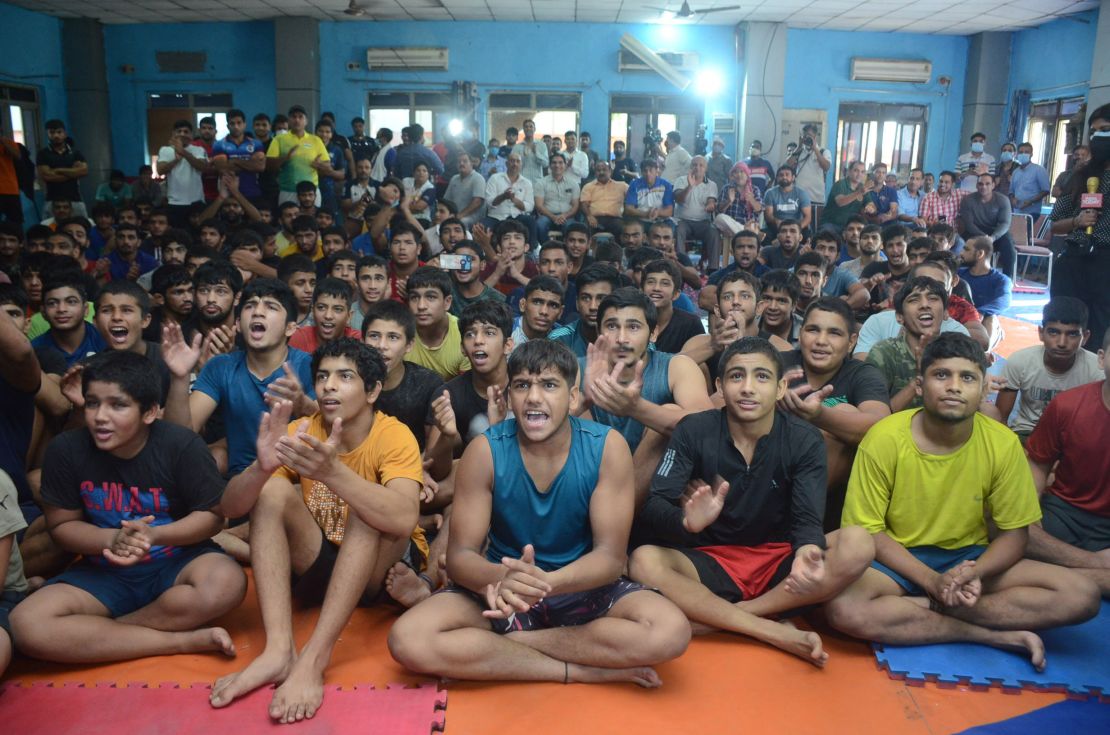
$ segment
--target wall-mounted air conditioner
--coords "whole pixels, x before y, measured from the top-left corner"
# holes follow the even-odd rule
[[[448,67],[449,53],[447,48],[437,47],[375,47],[367,49],[367,61],[368,69],[377,71],[390,70],[435,70],[446,71]]]
[[[699,65],[699,55],[695,52],[682,52],[658,51],[658,56],[677,70],[692,72],[696,71]],[[618,57],[618,71],[652,71],[652,68],[633,53],[625,49],[620,49]]]
[[[929,60],[907,60],[866,58],[854,57],[851,61],[851,79],[858,81],[902,82],[923,83],[927,82],[931,79],[932,65]]]
[[[639,65],[634,68],[653,71],[681,90],[685,90],[690,85],[690,79],[678,68],[629,33],[624,33],[620,39],[620,47],[618,59],[618,66],[622,72],[628,68],[622,65],[622,61],[627,55],[627,59]]]

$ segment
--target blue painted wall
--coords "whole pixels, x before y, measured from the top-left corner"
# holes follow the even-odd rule
[[[925,170],[935,172],[950,167],[959,153],[959,142],[968,47],[968,38],[958,36],[893,33],[820,31],[790,28],[788,36],[785,101],[785,108],[825,109],[829,115],[825,144],[831,149],[835,148],[839,106],[843,102],[907,103],[927,106],[929,111],[926,133]],[[850,63],[853,56],[899,59],[928,59],[934,64],[931,81],[925,84],[860,82],[850,80]],[[947,90],[936,81],[941,75],[953,79]],[[834,179],[830,168],[829,184]]]
[[[275,105],[274,48],[273,24],[267,21],[254,22],[127,25],[108,25],[104,27],[105,52],[113,132],[114,165],[130,173],[144,162],[147,141],[146,128],[147,94],[160,92],[180,92],[201,93],[232,92],[235,105],[251,115],[262,110],[272,114]],[[165,74],[158,71],[154,51],[201,51],[207,52],[207,69],[201,74]],[[134,67],[134,72],[125,74],[120,70],[125,64]]]
[[[61,21],[53,17],[5,4],[0,5],[0,80],[17,84],[37,87],[40,94],[41,123],[53,118],[65,119],[67,111],[62,69]],[[75,137],[80,135],[78,121],[70,121]],[[39,140],[45,140],[43,131],[39,131]]]
[[[735,60],[733,31],[730,27],[593,24],[482,22],[355,22],[324,22],[320,24],[321,102],[342,121],[365,114],[367,91],[447,89],[454,80],[476,82],[480,98],[478,116],[485,126],[487,92],[503,90],[570,91],[582,93],[580,129],[591,131],[595,150],[606,150],[609,125],[609,96],[614,93],[679,94],[678,89],[653,73],[642,72],[620,73],[616,67],[620,36],[627,31],[653,49],[699,52],[702,66],[713,65],[723,74],[722,92],[715,98],[705,100],[705,119],[708,124],[714,111],[736,114],[735,89],[740,75]],[[445,46],[450,51],[448,72],[370,72],[366,70],[366,48],[373,46]],[[348,61],[358,61],[363,69],[354,73],[345,70]],[[500,136],[504,131],[483,131],[483,137]],[[684,94],[697,95],[692,84]]]

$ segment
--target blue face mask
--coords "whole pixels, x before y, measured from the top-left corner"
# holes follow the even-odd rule
[[[1001,151],[1000,158],[1001,162],[1008,162],[1014,159],[1014,154],[1010,151]]]
[[[982,153],[984,149],[984,142],[972,142],[970,148],[972,153]]]
[[[1031,162],[1031,154],[1021,153],[1016,156],[1015,159],[1019,165],[1024,166]]]

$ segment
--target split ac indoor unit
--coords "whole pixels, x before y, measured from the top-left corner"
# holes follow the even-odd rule
[[[867,58],[855,57],[851,59],[851,80],[858,81],[901,82],[924,83],[931,79],[932,65],[929,60],[907,60]]]
[[[448,49],[441,47],[375,47],[367,49],[367,64],[369,70],[435,70],[446,71],[448,67]]]

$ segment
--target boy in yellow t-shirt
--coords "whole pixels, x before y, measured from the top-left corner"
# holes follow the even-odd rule
[[[1099,590],[1090,580],[1064,568],[1023,558],[1029,526],[1041,518],[1037,495],[1018,439],[1006,426],[976,413],[987,387],[985,357],[980,345],[965,335],[944,332],[926,346],[915,388],[924,408],[896,413],[874,425],[861,443],[850,478],[842,525],[860,525],[874,535],[877,562],[856,582],[825,608],[832,626],[860,638],[899,645],[968,641],[1026,653],[1037,670],[1045,668],[1045,646],[1033,630],[1076,624],[1094,616],[1099,610]],[[990,533],[987,515],[997,531]]]
[[[312,717],[322,702],[324,673],[334,645],[356,605],[371,604],[381,596],[387,571],[399,560],[421,570],[429,552],[422,532],[417,526],[423,472],[417,440],[403,423],[374,410],[386,372],[379,352],[346,336],[316,349],[312,364],[319,409],[311,418],[288,424],[292,406],[280,400],[261,418],[255,462],[228,484],[222,508],[232,518],[251,512],[251,558],[266,635],[266,649],[245,669],[215,682],[209,701],[219,708],[259,687],[278,683],[268,711],[272,719],[285,723]],[[291,597],[322,606],[319,620],[307,644],[297,653],[292,638]]]
[[[421,266],[409,277],[406,286],[407,303],[416,321],[416,337],[413,348],[404,358],[408,361],[423,366],[439,374],[444,381],[448,381],[471,369],[471,365],[462,348],[462,342],[457,318],[448,312],[452,303],[452,289],[450,277],[444,270],[428,266]]]

